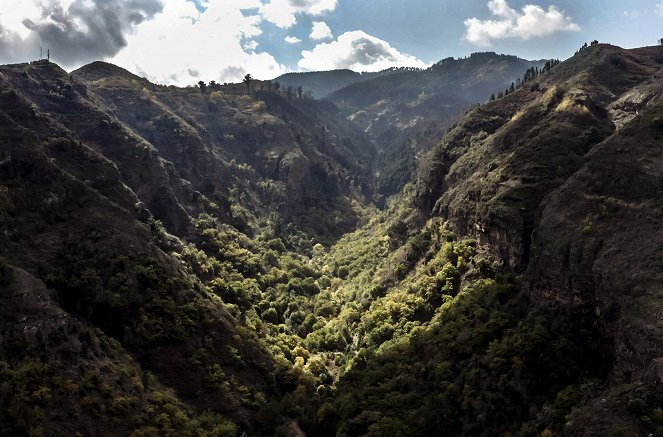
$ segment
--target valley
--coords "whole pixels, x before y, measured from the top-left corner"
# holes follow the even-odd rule
[[[0,287],[0,431],[4,435],[195,435],[360,436],[495,435],[550,436],[657,435],[663,432],[660,329],[663,274],[661,186],[663,177],[663,46],[626,49],[606,44],[595,44],[545,71],[546,60],[532,61],[488,52],[439,62],[426,69],[396,69],[364,75],[347,71],[299,74],[246,84],[206,84],[184,88],[155,84],[111,64],[96,61],[70,73],[47,61],[0,66]]]

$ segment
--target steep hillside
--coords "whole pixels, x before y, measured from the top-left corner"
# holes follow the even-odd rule
[[[628,51],[605,45],[598,45],[561,64],[535,81],[499,100],[475,109],[433,150],[422,169],[418,198],[422,209],[447,217],[455,230],[464,235],[475,235],[480,242],[492,246],[510,268],[521,270],[528,264],[530,237],[539,213],[539,206],[544,197],[562,184],[582,166],[585,153],[614,133],[615,127],[608,106],[633,87],[651,78],[661,66],[661,51],[657,48]]]
[[[580,169],[544,201],[540,208],[541,216],[533,236],[532,259],[526,273],[533,298],[551,302],[562,308],[575,308],[583,304],[592,306],[599,319],[609,326],[614,353],[609,389],[573,413],[567,428],[569,435],[605,435],[617,430],[625,434],[645,434],[652,431],[651,423],[641,417],[652,417],[654,422],[661,425],[660,409],[663,398],[660,387],[661,363],[661,325],[663,269],[663,209],[661,205],[663,181],[663,70],[651,79],[623,94],[611,90],[621,97],[608,106],[610,116],[615,122],[617,130],[610,138],[593,148],[586,156]],[[640,62],[654,54],[663,65],[663,49],[631,52],[621,62]]]
[[[296,293],[317,293],[315,279],[321,276],[306,265],[313,243],[354,228],[362,213],[363,181],[372,144],[352,142],[365,137],[336,115],[333,105],[311,101],[295,101],[267,92],[259,100],[238,94],[201,95],[199,90],[159,88],[109,64],[96,64],[70,75],[48,61],[0,67],[0,232],[7,237],[0,249],[1,292],[0,342],[0,428],[3,435],[92,433],[102,425],[109,435],[235,435],[237,429],[256,434],[271,433],[313,397],[316,379],[290,362],[295,326],[279,330],[280,320],[261,315],[276,293],[290,310],[308,301],[302,295],[295,304]]]
[[[663,47],[628,50],[596,44],[510,95],[472,111],[432,152],[418,182],[415,200],[420,210],[409,217],[426,217],[429,211],[463,238],[475,238],[477,252],[493,263],[474,256],[472,265],[493,280],[471,282],[470,270],[463,277],[463,290],[441,306],[429,323],[401,339],[371,350],[340,379],[335,404],[340,434],[349,435],[375,435],[386,434],[429,435],[439,432],[452,435],[656,435],[662,432],[659,329],[660,283],[663,268],[660,237],[661,131]]]
[[[347,116],[375,138],[381,146],[380,164],[377,185],[378,193],[386,196],[396,193],[409,180],[416,165],[415,160],[419,154],[427,152],[433,145],[427,139],[441,136],[469,109],[488,100],[491,94],[508,88],[532,66],[541,67],[544,62],[523,60],[513,56],[498,55],[494,53],[476,53],[465,59],[445,59],[424,70],[402,70],[348,86],[331,94],[329,99],[338,105]]]
[[[155,148],[159,155],[171,162],[179,177],[189,182],[193,188],[221,208],[238,203],[249,210],[235,214],[233,224],[243,228],[270,211],[277,210],[289,221],[297,222],[301,229],[319,239],[328,240],[354,228],[357,219],[350,203],[371,196],[371,172],[373,165],[374,145],[364,133],[338,115],[338,109],[328,103],[282,95],[272,91],[259,91],[249,96],[244,88],[213,86],[203,92],[197,88],[181,88],[157,86],[112,65],[94,62],[72,73],[73,77],[93,93],[96,102]],[[297,220],[303,217],[311,218],[306,224]],[[336,215],[336,221],[330,220],[330,215]],[[163,222],[170,231],[169,222]]]
[[[0,117],[2,144],[0,167],[0,227],[5,240],[0,249],[2,279],[0,329],[2,333],[1,364],[2,433],[6,435],[42,434],[49,435],[105,428],[112,434],[125,435],[133,431],[168,433],[218,429],[232,432],[235,422],[251,428],[259,404],[240,403],[240,386],[250,396],[265,392],[279,393],[278,384],[264,376],[275,368],[272,359],[247,331],[242,331],[224,303],[214,296],[171,254],[180,243],[166,238],[159,223],[152,220],[148,206],[186,224],[186,212],[177,199],[195,199],[194,193],[146,143],[94,106],[84,88],[71,83],[66,73],[50,63],[2,67],[0,74]],[[207,356],[219,366],[216,371],[203,362],[192,362],[197,353]],[[226,353],[231,348],[254,367],[246,368]],[[191,418],[208,409],[214,410],[200,423]],[[192,211],[199,206],[191,200],[186,206]],[[224,387],[223,380],[233,381]]]

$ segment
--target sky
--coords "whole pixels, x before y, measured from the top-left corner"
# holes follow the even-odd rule
[[[270,79],[291,71],[315,71],[347,68],[357,71],[374,71],[401,66],[424,68],[446,57],[463,57],[480,50],[512,54],[528,59],[568,58],[584,43],[595,39],[628,48],[653,45],[663,36],[663,0],[305,0],[0,0],[0,64],[33,61],[50,49],[51,59],[69,71],[97,59],[111,62],[158,83],[181,85],[213,80],[221,83],[239,81],[246,73],[260,79]]]

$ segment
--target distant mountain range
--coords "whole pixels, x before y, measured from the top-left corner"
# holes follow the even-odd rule
[[[379,73],[359,73],[346,69],[317,72],[306,72],[286,73],[272,80],[275,82],[279,82],[282,87],[291,87],[296,88],[300,86],[306,91],[310,92],[314,98],[321,99],[338,90],[354,83],[376,77]]]
[[[327,97],[339,90],[359,82],[362,82],[406,72],[420,73],[432,70],[437,66],[453,62],[454,58],[449,58],[435,64],[427,69],[401,68],[392,68],[376,72],[357,72],[347,69],[332,70],[328,71],[300,72],[287,73],[273,79],[274,82],[278,82],[284,87],[291,87],[296,88],[301,86],[305,92],[310,92],[313,97],[319,99]],[[504,55],[498,55],[493,52],[488,52],[484,53],[476,53],[469,56],[475,61],[482,58],[491,57],[499,58]],[[527,61],[511,56],[507,57],[516,60],[523,61],[525,65],[536,66],[542,66],[545,61]],[[465,60],[468,58],[461,58],[456,61],[461,61]],[[521,74],[517,73],[516,77]]]

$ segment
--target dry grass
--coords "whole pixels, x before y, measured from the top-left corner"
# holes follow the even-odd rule
[[[517,112],[512,116],[511,121],[511,122],[515,122],[520,119],[524,114],[524,110],[523,112],[522,110]]]
[[[257,101],[251,105],[251,111],[255,113],[265,112],[267,109],[267,107],[264,101]]]
[[[549,107],[549,106],[557,95],[558,90],[557,86],[553,85],[545,92],[541,99],[542,99],[542,103],[545,107]]]
[[[577,104],[575,100],[571,97],[567,96],[563,100],[555,109],[556,112],[573,111],[578,111],[582,113],[590,113],[587,107],[581,104]]]
[[[211,100],[215,102],[219,102],[224,100],[224,93],[221,91],[213,91],[210,95],[210,100]]]

